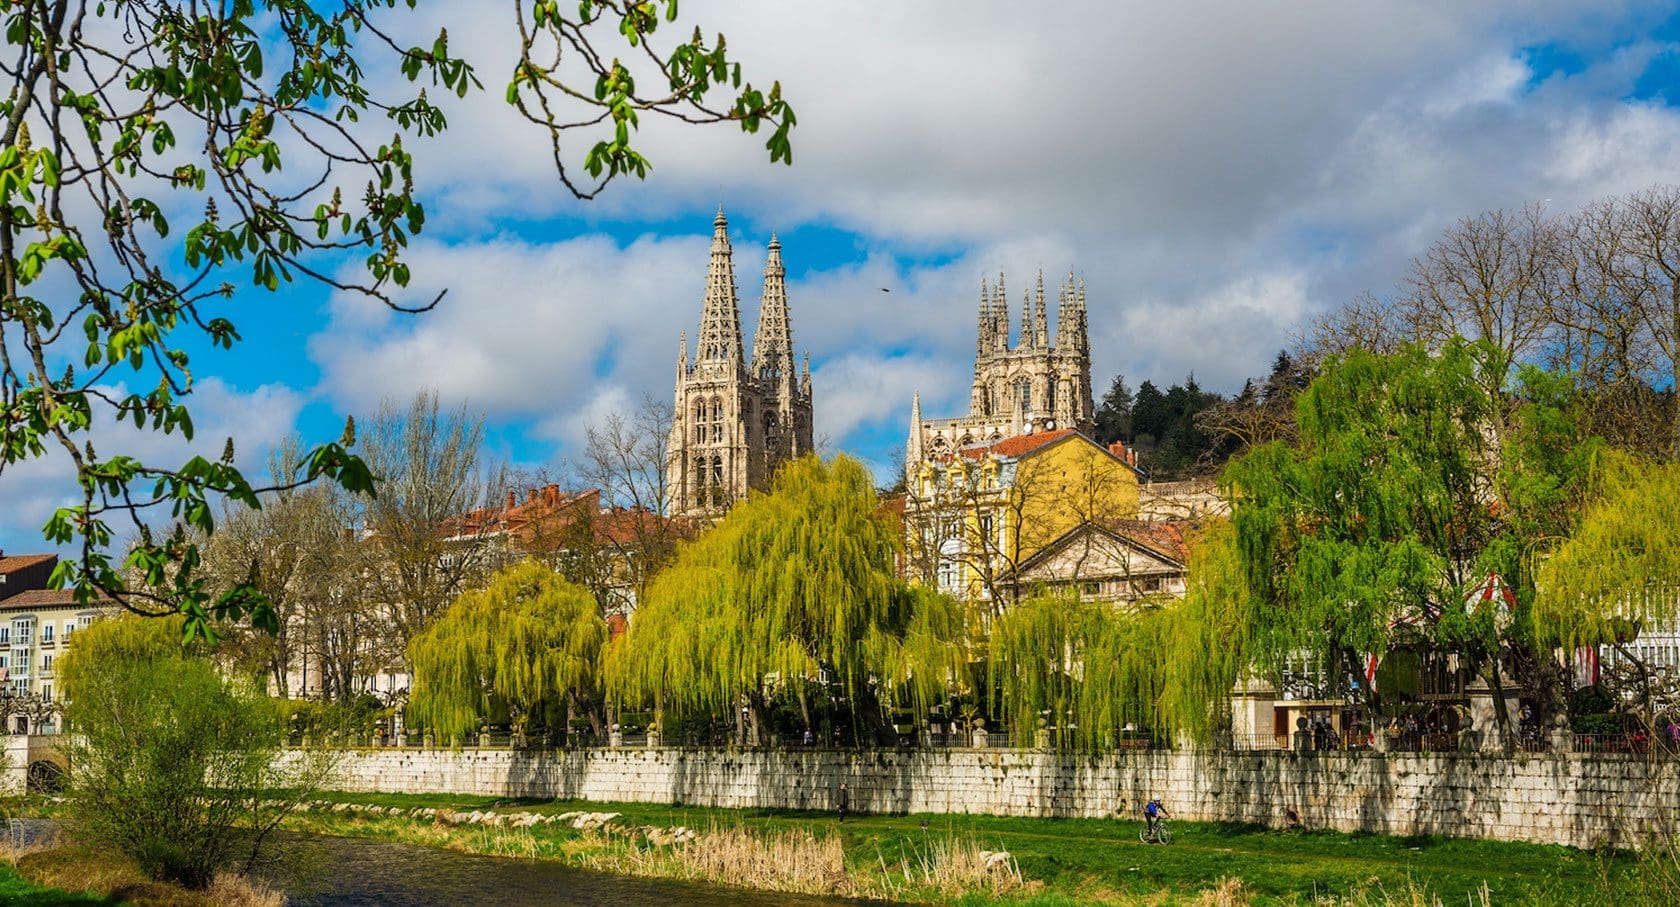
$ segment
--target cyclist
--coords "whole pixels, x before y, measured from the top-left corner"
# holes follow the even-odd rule
[[[1148,836],[1152,840],[1159,840],[1160,819],[1171,817],[1163,805],[1160,797],[1155,797],[1143,808],[1146,819]]]

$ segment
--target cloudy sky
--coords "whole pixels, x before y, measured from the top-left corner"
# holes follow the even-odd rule
[[[234,353],[197,361],[206,383],[197,421],[211,451],[232,431],[247,455],[295,430],[316,441],[336,437],[344,416],[427,387],[486,414],[496,456],[527,466],[557,465],[575,448],[585,425],[647,393],[670,394],[678,332],[698,325],[712,215],[721,202],[729,213],[746,330],[754,325],[765,241],[778,231],[788,270],[796,342],[814,361],[818,435],[882,467],[902,443],[913,391],[929,417],[965,407],[980,280],[1005,271],[1015,304],[1040,267],[1051,281],[1073,270],[1086,280],[1098,392],[1115,373],[1169,384],[1192,372],[1205,387],[1228,392],[1265,367],[1303,319],[1367,290],[1385,293],[1441,227],[1464,215],[1536,201],[1564,211],[1596,197],[1675,180],[1680,157],[1680,18],[1672,4],[1551,2],[1059,2],[684,2],[682,28],[721,31],[753,80],[778,79],[798,112],[793,168],[768,164],[760,139],[729,130],[649,126],[641,144],[655,166],[645,183],[618,182],[595,202],[576,202],[555,182],[546,142],[501,103],[513,33],[510,6],[480,2],[434,3],[399,27],[417,40],[447,22],[452,49],[477,63],[488,89],[450,106],[451,132],[418,149],[430,220],[414,254],[416,292],[450,290],[438,310],[415,318],[307,287],[230,312],[246,339]],[[38,527],[62,493],[49,463],[0,478],[0,549],[40,548]]]

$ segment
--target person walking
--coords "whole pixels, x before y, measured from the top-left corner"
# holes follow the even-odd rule
[[[842,782],[839,787],[836,799],[836,804],[838,819],[839,823],[843,823],[847,814],[849,807],[849,791],[846,783]]]

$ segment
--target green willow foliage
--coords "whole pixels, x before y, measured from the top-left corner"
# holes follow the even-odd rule
[[[458,598],[428,630],[415,637],[407,648],[414,678],[408,712],[413,721],[446,737],[469,734],[500,708],[506,708],[516,721],[568,703],[584,710],[599,701],[598,684],[601,654],[609,632],[590,593],[532,559],[498,573],[484,589],[471,591]]]
[[[1593,464],[1593,499],[1572,535],[1547,556],[1539,569],[1539,593],[1534,608],[1533,628],[1536,645],[1570,648],[1627,641],[1638,630],[1672,622],[1677,581],[1680,577],[1680,534],[1675,527],[1675,514],[1680,512],[1680,463],[1655,461],[1626,452],[1606,451]]]
[[[962,618],[952,601],[928,590],[910,588],[896,576],[899,526],[879,511],[871,474],[858,462],[843,455],[826,464],[809,455],[782,468],[768,493],[750,497],[710,530],[680,548],[673,563],[654,580],[622,644],[615,646],[608,663],[608,686],[624,703],[653,702],[668,708],[729,715],[742,702],[761,708],[771,695],[806,703],[811,696],[838,695],[860,703],[903,695],[923,705],[934,701],[962,666]]]
[[[1237,549],[1252,598],[1247,626],[1258,668],[1274,671],[1288,654],[1311,650],[1350,670],[1362,653],[1385,652],[1397,638],[1394,621],[1408,620],[1412,639],[1463,654],[1482,667],[1514,636],[1495,619],[1496,608],[1466,608],[1466,598],[1496,572],[1518,600],[1512,620],[1521,626],[1534,597],[1533,552],[1569,530],[1582,493],[1582,475],[1597,443],[1577,437],[1575,404],[1568,380],[1525,367],[1508,383],[1509,361],[1492,346],[1459,339],[1434,352],[1415,345],[1387,357],[1358,350],[1326,361],[1322,374],[1298,399],[1299,444],[1264,444],[1231,464],[1224,479],[1233,497]]]
[[[1149,616],[1164,625],[1161,632],[1160,667],[1163,675],[1157,709],[1157,728],[1206,745],[1229,729],[1231,690],[1249,665],[1252,654],[1252,607],[1233,525],[1219,520],[1206,526],[1190,544],[1186,597]]]
[[[1248,659],[1249,602],[1230,524],[1212,523],[1192,543],[1189,586],[1184,599],[1137,611],[1122,610],[1109,603],[1084,602],[1072,597],[1036,596],[1020,603],[996,619],[990,639],[989,674],[996,712],[1016,745],[1036,747],[1039,728],[1050,731],[1051,746],[1092,752],[1108,750],[1129,733],[1169,740],[1182,736],[1207,743],[1228,725],[1230,692]]]

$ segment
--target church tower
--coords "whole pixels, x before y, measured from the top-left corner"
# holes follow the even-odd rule
[[[968,416],[949,419],[923,421],[918,398],[913,405],[906,468],[913,474],[925,459],[946,460],[963,448],[994,444],[1006,438],[1067,428],[1091,435],[1094,429],[1094,407],[1084,283],[1070,274],[1058,291],[1055,332],[1052,339],[1042,271],[1033,290],[1023,292],[1019,334],[1013,337],[1004,275],[999,274],[995,285],[981,280],[976,353]]]
[[[780,243],[773,235],[769,245],[759,317],[750,361],[744,348],[727,221],[721,206],[716,216],[695,358],[690,361],[686,335],[680,340],[671,435],[668,442],[666,472],[669,515],[690,516],[721,513],[751,489],[765,487],[782,463],[812,450],[811,377],[807,358],[802,372],[796,372],[791,322]]]

